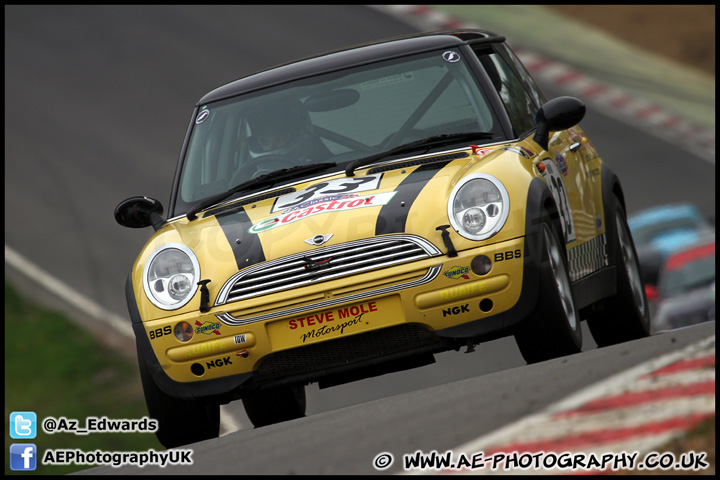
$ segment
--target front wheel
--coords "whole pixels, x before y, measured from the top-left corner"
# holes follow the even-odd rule
[[[295,385],[262,391],[242,399],[243,404],[248,417],[255,427],[259,427],[303,417],[306,410],[306,399],[305,390],[303,385]]]
[[[207,403],[196,400],[184,400],[171,397],[157,387],[144,361],[139,357],[139,365],[141,380],[150,417],[157,420],[159,425],[156,435],[161,444],[167,448],[177,447],[220,436],[219,435],[220,419],[220,409],[219,404]]]
[[[618,199],[614,198],[614,203],[611,207],[612,216],[608,219],[614,224],[613,246],[617,293],[612,297],[604,301],[604,309],[592,313],[587,317],[588,326],[598,346],[602,347],[645,337],[650,334],[650,321],[649,308],[636,251],[626,219],[626,214]]]
[[[582,333],[579,316],[573,298],[568,271],[567,257],[556,230],[546,214],[541,226],[542,244],[542,254],[540,268],[540,276],[539,297],[535,309],[529,318],[524,321],[515,337],[517,344],[524,359],[529,363],[534,363],[580,352],[582,347]]]

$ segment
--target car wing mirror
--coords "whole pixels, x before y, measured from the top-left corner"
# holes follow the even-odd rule
[[[131,228],[143,228],[151,225],[155,231],[159,230],[166,222],[162,216],[163,212],[163,206],[159,201],[149,197],[141,196],[128,198],[120,203],[115,209],[114,215],[116,220],[120,225]]]
[[[576,125],[583,119],[586,112],[586,107],[582,101],[574,97],[565,96],[553,99],[544,104],[538,111],[535,118],[537,125],[537,129],[535,134],[533,140],[545,150],[549,149],[549,134],[553,131],[559,131],[568,129]]]

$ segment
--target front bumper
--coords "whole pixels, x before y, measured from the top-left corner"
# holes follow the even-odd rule
[[[441,256],[422,261],[421,270],[433,273],[431,280],[412,287],[380,294],[338,304],[332,308],[305,311],[247,324],[229,325],[221,321],[228,312],[213,312],[201,316],[172,318],[143,323],[139,315],[130,279],[125,289],[137,342],[139,361],[145,363],[159,388],[177,398],[212,398],[222,403],[236,399],[257,390],[285,384],[317,382],[330,385],[430,363],[433,354],[512,334],[514,327],[532,311],[537,299],[540,243],[538,234],[531,235],[496,244],[459,252],[458,257]],[[151,345],[149,333],[176,323],[181,320],[209,328],[199,327],[204,332],[215,330],[221,333],[183,346],[169,334],[160,343],[156,337]],[[493,269],[485,276],[474,275],[468,266],[477,255],[484,255],[493,261]]]
[[[356,333],[324,338],[313,337],[292,347],[287,343],[273,350],[274,337],[269,338],[267,325],[284,323],[288,332],[294,332],[290,322],[317,312],[305,312],[234,327],[223,324],[223,337],[205,343],[207,354],[182,362],[168,358],[166,351],[179,345],[166,335],[164,349],[151,345],[148,332],[176,320],[168,319],[143,323],[138,310],[130,277],[126,289],[127,301],[137,341],[139,361],[145,363],[158,387],[173,397],[205,399],[223,403],[242,397],[258,389],[293,383],[306,383],[331,378],[353,380],[413,366],[412,358],[427,359],[431,354],[510,335],[533,310],[539,295],[539,278],[542,243],[540,221],[551,194],[543,182],[536,179],[531,182],[524,212],[524,235],[506,242],[460,251],[457,257],[437,256],[417,263],[424,272],[439,266],[438,274],[433,280],[420,285],[361,299],[368,314],[373,313],[369,301],[387,301],[395,304],[394,314],[385,317],[381,326]],[[477,255],[485,255],[493,260],[493,269],[484,277],[461,278],[466,268]],[[191,373],[192,365],[201,363],[214,367],[201,377]],[[193,319],[202,325],[205,321],[218,322],[217,312],[209,312],[206,316]],[[327,296],[319,290],[309,302],[320,302]],[[335,309],[363,306],[351,303],[331,306]],[[246,346],[253,346],[254,352],[245,358],[242,354]],[[234,337],[244,333],[243,343],[235,345]]]

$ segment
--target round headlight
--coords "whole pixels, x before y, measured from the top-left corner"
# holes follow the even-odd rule
[[[498,179],[488,174],[473,174],[460,181],[451,192],[448,205],[448,215],[452,226],[463,237],[473,240],[484,240],[496,234],[503,226],[507,218],[509,210],[509,199],[506,189]]]
[[[473,234],[479,234],[482,230],[486,223],[486,216],[482,209],[478,207],[472,207],[463,211],[461,221],[463,229]]]
[[[145,266],[143,277],[146,296],[157,307],[166,310],[173,310],[181,307],[188,303],[194,294],[200,275],[199,264],[195,255],[187,246],[177,243],[170,243],[158,248],[150,257]]]
[[[185,274],[179,274],[173,276],[168,283],[168,292],[171,298],[179,301],[183,299],[190,293],[191,285],[190,281]]]

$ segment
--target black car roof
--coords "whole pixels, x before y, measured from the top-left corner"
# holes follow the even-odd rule
[[[208,93],[198,101],[197,106],[289,81],[326,72],[339,70],[372,62],[443,48],[449,48],[470,43],[503,42],[505,38],[488,31],[481,30],[459,29],[460,30],[429,32],[403,36],[358,45],[320,54],[295,61],[255,73],[222,86]]]

